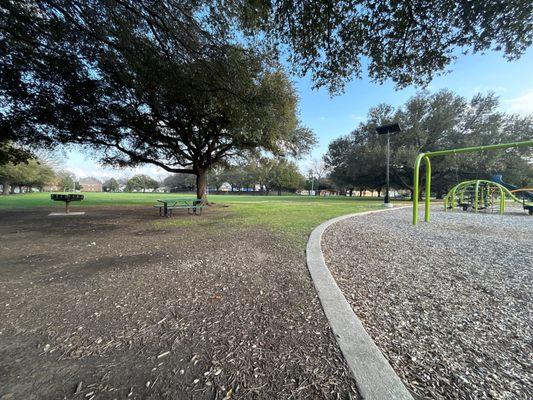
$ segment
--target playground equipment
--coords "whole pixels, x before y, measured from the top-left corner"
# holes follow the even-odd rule
[[[501,185],[508,189],[511,193],[520,193],[519,197],[523,197],[523,198],[533,202],[533,188],[519,188],[516,186],[506,183],[502,180],[502,175],[496,175],[491,178],[491,182],[492,181]]]
[[[424,218],[425,222],[430,222],[430,204],[431,182],[431,167],[430,158],[432,157],[474,152],[523,147],[533,147],[533,139],[521,142],[507,143],[493,145],[472,147],[437,151],[433,152],[421,153],[416,157],[414,168],[414,180],[413,184],[414,188],[413,193],[413,224],[416,225],[418,221],[418,209],[419,195],[420,165],[423,160],[426,168],[425,197],[425,209]]]
[[[444,207],[446,211],[450,209],[455,209],[455,207],[459,207],[466,211],[471,208],[475,212],[485,209],[493,209],[497,204],[500,215],[504,213],[506,204],[506,197],[523,205],[523,208],[528,211],[530,215],[533,215],[533,204],[527,204],[518,198],[509,190],[504,186],[493,181],[483,180],[470,180],[459,183],[451,189],[444,199]]]

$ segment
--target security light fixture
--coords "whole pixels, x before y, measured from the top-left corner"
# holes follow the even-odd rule
[[[379,134],[387,134],[399,132],[401,131],[401,127],[400,127],[399,123],[394,123],[392,124],[380,126],[376,128],[376,132]]]

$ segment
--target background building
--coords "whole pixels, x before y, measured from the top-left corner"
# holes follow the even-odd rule
[[[79,183],[81,187],[81,191],[84,192],[102,192],[102,182],[101,182],[95,178],[89,177],[90,178],[86,178],[80,179]]]

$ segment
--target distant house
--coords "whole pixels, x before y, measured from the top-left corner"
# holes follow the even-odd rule
[[[219,191],[228,192],[232,190],[232,186],[227,182],[224,182],[218,189]]]
[[[319,196],[325,197],[332,196],[336,196],[339,194],[338,191],[330,189],[324,189],[319,191]]]
[[[80,179],[79,183],[81,187],[81,191],[86,192],[102,192],[102,182],[101,182],[95,178],[89,177],[90,178],[86,178]]]
[[[46,192],[59,191],[60,189],[60,187],[58,185],[54,184],[49,184],[51,185],[47,185],[43,186],[43,191]]]

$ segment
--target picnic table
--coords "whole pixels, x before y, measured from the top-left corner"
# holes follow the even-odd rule
[[[172,211],[176,209],[187,209],[188,213],[191,214],[201,215],[202,209],[206,208],[205,200],[196,198],[169,198],[165,199],[158,199],[157,202],[162,204],[153,205],[158,208],[160,216],[169,217],[172,215]]]

